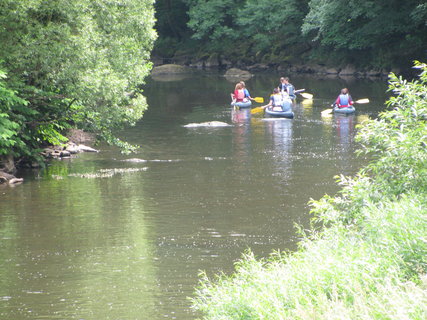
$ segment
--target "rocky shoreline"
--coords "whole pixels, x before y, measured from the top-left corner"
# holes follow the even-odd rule
[[[52,146],[44,148],[40,155],[44,156],[47,159],[69,158],[73,155],[83,152],[99,152],[99,151],[91,147],[81,144],[77,144],[73,142],[69,142],[64,146]]]
[[[233,68],[244,70],[250,72],[282,72],[291,74],[294,73],[300,73],[320,75],[342,76],[367,77],[387,77],[391,71],[400,75],[401,71],[397,69],[391,70],[386,70],[382,69],[374,70],[359,70],[355,67],[351,65],[347,65],[343,67],[333,67],[315,63],[301,64],[291,64],[287,63],[283,64],[271,63],[258,63],[247,65],[240,63],[233,64],[229,60],[216,56],[200,59],[196,59],[192,57],[184,56],[179,56],[171,58],[165,59],[157,57],[153,57],[154,67],[153,72],[156,73],[156,69],[161,68],[164,74],[171,70],[168,66],[175,65],[180,67],[172,71],[172,73],[186,72],[185,67],[194,70],[217,70],[226,71]]]
[[[70,158],[77,154],[84,152],[100,152],[88,145],[94,144],[95,138],[92,134],[76,129],[70,129],[66,137],[70,140],[66,144],[58,146],[49,146],[44,148],[39,154],[47,161],[54,159],[61,159]],[[3,166],[0,170],[0,184],[7,184],[12,185],[22,183],[25,179],[16,177],[16,168],[12,159],[9,157],[3,161]],[[35,168],[39,167],[39,163],[32,163],[27,165],[28,167]]]
[[[5,173],[7,172],[0,171],[0,185],[3,184],[9,184],[11,185],[23,182],[24,179],[22,178],[18,178],[11,174]]]

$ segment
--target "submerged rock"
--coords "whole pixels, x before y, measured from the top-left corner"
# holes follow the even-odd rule
[[[144,171],[148,170],[148,167],[145,167],[141,168],[119,168],[105,169],[101,169],[95,172],[89,173],[75,173],[67,175],[70,177],[84,178],[88,179],[101,178],[108,178],[112,177],[117,174],[123,174]]]
[[[173,64],[166,64],[154,68],[151,72],[151,75],[170,74],[179,74],[192,73],[193,71],[191,68],[184,66]]]
[[[24,182],[22,181],[25,179],[21,178],[16,178],[15,176],[2,171],[0,171],[0,184],[4,183],[13,184]]]
[[[94,152],[98,153],[99,151],[91,147],[84,145],[81,144],[77,146],[78,150],[81,152]]]
[[[182,126],[187,128],[204,127],[228,127],[233,126],[227,123],[218,121],[208,121],[210,122],[196,123],[192,123]]]
[[[121,161],[130,162],[139,163],[143,162],[141,163],[146,163],[147,161],[148,160],[137,158],[132,158],[128,159],[125,159]]]

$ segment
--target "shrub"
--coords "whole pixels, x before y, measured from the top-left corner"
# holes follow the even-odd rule
[[[308,236],[304,236],[298,251],[291,254],[274,253],[267,259],[257,259],[248,251],[236,266],[236,271],[232,276],[220,275],[211,280],[203,273],[193,303],[193,308],[202,311],[207,319],[427,319],[427,280],[425,276],[427,269],[427,218],[425,210],[427,202],[426,146],[427,130],[426,126],[427,66],[416,61],[416,67],[421,69],[420,81],[408,82],[392,74],[390,78],[390,88],[396,95],[388,101],[389,111],[383,112],[378,119],[363,124],[357,136],[361,146],[359,153],[371,155],[372,161],[353,178],[341,177],[337,180],[344,186],[336,197],[325,196],[318,201],[312,201],[315,226],[322,225],[321,231],[312,230]]]

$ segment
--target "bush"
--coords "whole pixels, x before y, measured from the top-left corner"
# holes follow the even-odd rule
[[[199,287],[193,300],[193,308],[202,311],[208,319],[427,319],[427,280],[425,276],[427,269],[427,218],[425,211],[427,201],[426,146],[427,130],[426,126],[427,66],[417,62],[416,67],[421,69],[420,81],[408,82],[391,74],[389,88],[397,94],[387,102],[390,110],[381,114],[378,120],[369,121],[360,128],[357,138],[361,146],[360,153],[370,154],[373,160],[353,178],[340,177],[339,181],[344,187],[336,197],[325,196],[318,201],[312,201],[315,225],[323,225],[321,231],[312,230],[309,235],[303,236],[299,250],[292,254],[275,253],[267,259],[257,259],[248,251],[236,266],[236,271],[232,276],[220,275],[211,280],[202,273]]]

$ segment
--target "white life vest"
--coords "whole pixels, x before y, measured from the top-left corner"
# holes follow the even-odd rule
[[[273,102],[273,106],[282,106],[283,102],[283,99],[281,94],[276,94],[272,95]]]

